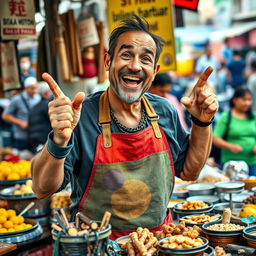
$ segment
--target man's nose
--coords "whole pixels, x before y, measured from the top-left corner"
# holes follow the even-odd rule
[[[129,65],[129,69],[136,72],[136,71],[140,71],[141,69],[140,61],[138,57],[134,57],[130,62]]]

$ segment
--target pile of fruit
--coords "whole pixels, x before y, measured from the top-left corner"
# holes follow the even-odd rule
[[[24,217],[22,216],[17,216],[15,210],[11,209],[6,210],[5,208],[0,208],[0,233],[6,233],[19,231],[27,229],[32,227],[32,225],[30,224],[26,224],[24,221]]]
[[[244,218],[247,217],[252,216],[256,218],[256,205],[254,204],[245,204],[242,208],[240,212],[240,217]]]
[[[15,195],[29,194],[34,193],[32,189],[32,180],[27,180],[25,184],[19,185],[20,184],[15,185],[13,193]]]
[[[13,163],[9,161],[1,161],[0,164],[0,180],[19,180],[19,179],[31,177],[31,163],[30,161],[22,160],[17,163]]]

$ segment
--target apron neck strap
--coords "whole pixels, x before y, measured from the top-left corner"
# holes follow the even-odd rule
[[[106,91],[101,94],[99,104],[99,124],[102,128],[103,139],[103,143],[105,148],[109,148],[112,146],[111,133],[110,125],[111,123],[110,110],[110,106],[108,96],[108,88]],[[161,132],[159,128],[157,120],[159,119],[159,117],[155,112],[153,108],[148,100],[145,96],[142,96],[142,102],[145,108],[145,110],[147,114],[153,128],[156,138],[161,138],[162,136]]]

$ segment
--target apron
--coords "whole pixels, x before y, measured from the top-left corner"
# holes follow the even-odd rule
[[[111,122],[110,111],[107,90],[100,96],[99,113],[99,123],[102,127],[102,132],[97,139],[95,156],[93,166],[87,187],[79,204],[78,210],[82,212],[91,219],[98,220],[102,219],[105,211],[109,211],[112,214],[110,222],[112,226],[112,233],[110,237],[113,240],[120,236],[127,235],[139,226],[149,228],[151,232],[155,232],[161,229],[162,224],[170,223],[172,221],[170,213],[166,216],[167,207],[170,195],[172,193],[174,181],[174,166],[170,149],[165,135],[162,129],[157,124],[158,117],[146,97],[142,96],[142,102],[151,124],[152,125],[141,131],[134,133],[111,133],[110,126]]]

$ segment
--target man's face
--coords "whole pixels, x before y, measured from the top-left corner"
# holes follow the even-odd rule
[[[171,87],[171,85],[170,84],[166,84],[163,86],[151,86],[150,91],[152,93],[162,97],[168,97],[166,96],[170,93]]]
[[[38,91],[38,86],[39,85],[36,84],[32,85],[26,88],[25,89],[28,95],[31,97],[37,93]]]
[[[154,69],[156,50],[156,46],[154,41],[151,36],[146,33],[134,31],[130,32],[125,32],[119,36],[112,61],[110,61],[109,55],[105,55],[105,65],[107,70],[109,70],[109,75],[110,85],[119,98],[126,103],[132,103],[138,100],[144,92],[148,90],[155,76],[159,69],[159,64]]]

